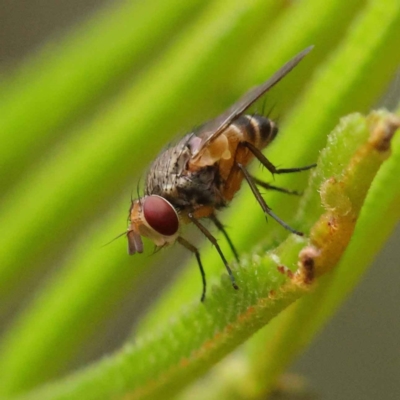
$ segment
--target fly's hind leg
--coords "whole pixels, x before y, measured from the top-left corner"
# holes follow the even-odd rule
[[[286,229],[291,232],[302,237],[303,233],[296,230],[292,228],[288,225],[275,214],[271,210],[266,203],[258,189],[255,182],[252,177],[243,165],[239,163],[237,163],[238,168],[241,170],[253,193],[264,212],[266,214],[270,216]]]
[[[312,164],[304,167],[294,168],[276,168],[264,155],[261,151],[252,144],[248,142],[242,142],[243,146],[247,147],[253,154],[272,174],[276,174],[291,173],[305,171],[313,168],[317,165],[316,164]]]
[[[252,180],[253,180],[256,185],[268,190],[278,191],[279,192],[291,195],[301,196],[302,192],[297,191],[284,188],[275,186],[261,180],[251,175]]]

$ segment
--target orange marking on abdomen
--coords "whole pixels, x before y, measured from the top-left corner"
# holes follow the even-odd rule
[[[221,176],[226,175],[225,183],[222,192],[223,197],[228,201],[231,201],[235,194],[240,188],[243,179],[243,175],[242,171],[238,168],[237,163],[239,163],[245,166],[255,157],[249,150],[249,149],[239,145],[236,148],[235,157],[229,160],[231,165],[227,165],[222,161],[220,162],[219,167]]]

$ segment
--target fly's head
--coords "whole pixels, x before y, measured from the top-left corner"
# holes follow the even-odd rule
[[[147,237],[153,241],[156,246],[160,247],[174,242],[178,238],[179,224],[179,218],[176,210],[167,200],[160,196],[156,195],[148,195],[136,200],[132,201],[130,212],[130,221],[127,232],[128,244],[128,254],[143,253],[143,244],[141,236]]]

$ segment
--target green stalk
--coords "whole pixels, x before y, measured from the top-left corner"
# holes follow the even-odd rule
[[[323,326],[357,284],[400,220],[400,210],[398,206],[400,198],[400,189],[396,182],[396,178],[400,172],[400,139],[398,134],[392,142],[393,151],[391,156],[378,173],[371,187],[362,209],[350,244],[334,272],[323,278],[315,292],[304,298],[280,316],[260,335],[253,341],[248,343],[251,353],[249,370],[259,386],[257,391],[263,393],[272,389],[276,380],[298,353],[307,346],[315,335]]]
[[[386,113],[380,113],[364,121],[356,120],[361,125],[356,135],[349,136],[347,128],[335,131],[328,147],[321,155],[318,168],[313,176],[314,181],[319,181],[325,211],[314,210],[314,217],[318,220],[311,229],[309,240],[292,235],[277,248],[270,252],[261,251],[244,260],[235,272],[240,290],[233,293],[229,279],[225,276],[204,304],[194,304],[179,314],[177,318],[166,326],[142,338],[137,338],[134,345],[128,344],[116,354],[73,376],[23,397],[27,400],[39,399],[118,398],[141,399],[164,399],[175,395],[178,390],[199,376],[268,322],[278,313],[311,290],[318,276],[332,269],[349,241],[367,191],[382,163],[390,155],[389,146],[391,137],[400,124],[400,120],[394,120]],[[346,164],[337,163],[335,169],[331,168],[331,160],[335,158],[342,144],[347,150]],[[311,197],[319,197],[319,192],[315,190],[315,184],[310,184]],[[336,189],[338,196],[332,198],[329,193]],[[331,229],[327,221],[335,221],[335,228]],[[193,327],[191,335],[187,335],[188,327]],[[334,259],[330,258],[331,253],[335,255]],[[344,197],[348,202],[343,205]]]
[[[283,41],[260,52],[257,43],[253,48],[249,44],[255,33],[265,29],[266,14],[274,8],[271,2],[233,3],[230,9],[221,1],[212,5],[192,26],[182,32],[158,65],[147,71],[90,124],[76,131],[38,168],[16,185],[4,202],[4,209],[0,213],[0,224],[7,227],[2,245],[2,296],[7,294],[23,268],[29,265],[34,269],[45,253],[56,254],[63,245],[62,232],[81,228],[101,211],[117,189],[128,182],[129,176],[154,155],[143,132],[157,132],[157,143],[161,144],[179,124],[214,109],[217,100],[205,98],[208,80],[213,88],[220,88],[237,68],[245,75],[234,90],[247,84],[251,68],[262,71],[262,65],[270,65],[259,80],[264,80],[273,69],[270,55],[279,65],[315,37],[330,45],[337,41],[321,35],[330,23],[338,33],[346,28],[347,20],[341,21],[339,2],[330,2],[331,10],[315,21],[324,8],[317,8],[315,13],[293,13],[300,6],[290,7],[269,28],[266,41],[272,43],[272,31],[280,33]],[[250,257],[243,257],[242,262],[235,270],[240,288],[239,294],[233,291],[225,274],[221,285],[209,291],[206,306],[197,304],[201,286],[197,266],[192,265],[189,278],[185,277],[152,313],[142,329],[153,330],[152,335],[139,339],[133,348],[129,344],[117,354],[67,379],[28,395],[29,399],[107,398],[131,393],[132,398],[164,398],[195,379],[296,299],[309,291],[309,287],[277,271],[275,261],[277,256],[294,272],[297,267],[297,254],[308,242],[289,239],[271,254],[264,251],[281,242],[285,232],[271,221],[266,229],[260,213],[236,211],[257,208],[254,198],[244,196],[232,207],[231,222],[234,243],[247,250],[253,246],[256,239],[270,234]],[[49,378],[62,367],[76,351],[91,328],[90,324],[111,311],[132,280],[134,285],[140,282],[140,275],[134,275],[120,245],[108,249],[103,261],[96,246],[120,230],[113,218],[125,219],[119,211],[128,207],[118,204],[117,209],[89,240],[78,238],[79,244],[61,270],[11,328],[2,341],[0,360],[2,394],[17,393]],[[311,55],[283,83],[294,88],[304,86],[300,81],[308,83],[307,90],[283,126],[282,142],[273,146],[268,156],[274,162],[286,166],[297,166],[313,162],[325,142],[326,134],[342,113],[368,107],[385,88],[399,62],[399,5],[389,0],[384,3],[370,1],[311,84],[303,77],[308,66],[315,62]],[[316,319],[292,343],[284,331],[268,355],[280,349],[282,344],[292,344],[276,360],[266,365],[253,361],[257,379],[251,393],[256,396],[269,390],[276,375],[311,337],[341,299],[337,287],[327,282],[317,300],[327,299],[328,311],[314,307]],[[272,195],[268,203],[287,221],[302,229],[315,223],[316,213],[323,213],[313,186],[311,197],[305,196],[300,217],[295,220],[294,213],[299,201]],[[270,324],[270,336],[287,324],[289,330],[300,327],[303,315],[310,309],[300,304],[284,323]],[[212,248],[203,259],[211,285],[224,268]],[[400,196],[393,191],[380,205],[383,215],[399,219],[395,208]],[[301,189],[306,179],[299,175],[276,182],[282,186]],[[171,324],[164,324],[188,299],[196,301]],[[392,226],[387,223],[372,250],[376,251]],[[287,93],[275,92],[285,105],[292,93]],[[342,159],[345,166],[351,155],[341,151]],[[269,368],[273,371],[264,382],[260,380]],[[292,26],[296,14],[304,24]],[[21,240],[21,233],[28,238],[36,237],[35,241]],[[97,251],[87,252],[88,247],[95,246]],[[254,52],[258,57],[245,57]],[[192,93],[189,103],[186,93]],[[142,262],[140,270],[149,264]],[[312,0],[302,2],[310,6]],[[216,96],[222,98],[221,89]]]

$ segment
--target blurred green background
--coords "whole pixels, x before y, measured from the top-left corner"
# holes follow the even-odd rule
[[[162,267],[140,276],[133,292],[128,290],[135,264],[126,254],[125,243],[122,239],[103,250],[101,245],[124,229],[131,192],[136,190],[136,183],[143,171],[135,169],[137,163],[134,158],[139,154],[149,161],[165,143],[171,132],[181,134],[193,126],[214,115],[212,100],[204,110],[194,111],[188,101],[172,115],[164,112],[170,120],[163,138],[159,140],[151,130],[147,132],[148,137],[155,145],[132,150],[132,167],[129,160],[130,148],[125,151],[126,159],[108,161],[131,169],[128,174],[115,181],[112,194],[103,192],[101,187],[92,187],[83,175],[81,187],[77,181],[77,192],[83,191],[86,199],[81,207],[76,205],[77,197],[64,193],[56,210],[62,213],[71,207],[75,209],[74,220],[60,223],[60,234],[46,238],[46,229],[56,214],[35,222],[38,228],[34,236],[25,237],[23,223],[9,240],[18,240],[18,256],[28,255],[20,271],[8,281],[6,287],[1,287],[0,321],[2,330],[6,331],[14,317],[34,299],[39,288],[52,278],[53,271],[86,250],[78,247],[89,236],[97,237],[98,251],[108,255],[121,254],[118,274],[126,274],[122,288],[123,295],[119,297],[107,292],[107,279],[104,283],[105,293],[117,304],[103,304],[93,317],[94,331],[87,328],[91,338],[84,351],[75,355],[66,369],[75,368],[119,347],[131,331],[133,320],[143,313],[152,297],[156,297],[161,284],[173,278],[168,264],[164,263]],[[290,369],[294,372],[305,375],[317,393],[324,399],[376,399],[385,394],[385,399],[397,399],[400,395],[400,350],[398,346],[398,333],[400,329],[400,314],[397,306],[400,301],[398,286],[400,279],[400,226],[398,228],[356,290],[310,347]],[[159,42],[159,48],[142,49],[136,66],[124,71],[115,85],[111,79],[104,89],[105,95],[93,98],[93,104],[86,109],[72,110],[68,120],[42,143],[33,143],[35,152],[18,153],[24,158],[21,168],[2,170],[2,176],[8,175],[2,182],[2,206],[13,199],[14,188],[19,195],[21,207],[14,210],[19,216],[8,215],[10,225],[1,225],[0,232],[7,232],[14,220],[24,221],[23,214],[28,213],[33,188],[29,187],[31,171],[42,168],[40,182],[53,182],[55,188],[63,183],[46,166],[49,160],[74,154],[75,145],[81,146],[79,134],[81,128],[87,128],[91,120],[113,105],[113,100],[124,92],[124,81],[128,87],[139,77],[147,72],[147,58],[157,68],[158,53],[168,49],[175,39],[174,35],[192,21],[188,17],[165,29],[168,35]],[[103,7],[114,6],[114,2],[86,0],[52,0],[12,1],[0,0],[0,106],[8,89],[10,74],[23,72],[24,61],[37,51],[45,45],[50,55],[58,52],[58,39]],[[390,90],[376,105],[392,107],[399,101],[400,77],[398,73]],[[207,98],[207,93],[221,90],[229,76],[208,82],[203,94],[199,88],[198,96]],[[106,220],[115,220],[114,230],[100,235],[96,228]],[[36,236],[45,242],[51,239],[54,243],[53,249],[34,249]],[[3,151],[14,147],[15,139],[3,131]],[[189,14],[195,19],[203,6],[197,1]],[[187,258],[187,253],[175,248],[170,250],[174,257]],[[71,88],[70,96],[86,96]],[[98,172],[106,175],[112,171],[103,170],[97,164]],[[148,265],[158,263],[155,257],[147,260]],[[36,187],[38,199],[42,196],[40,187]],[[115,212],[115,204],[122,204],[120,209]],[[193,96],[188,87],[185,94]],[[24,119],[23,104],[20,118]],[[50,117],[48,131],[52,132]],[[86,79],[91,79],[90,68]],[[121,207],[126,198],[126,208]],[[132,106],[132,114],[138,111]],[[106,150],[99,147],[99,153]],[[94,196],[88,196],[92,189]],[[21,198],[26,191],[27,197]]]

